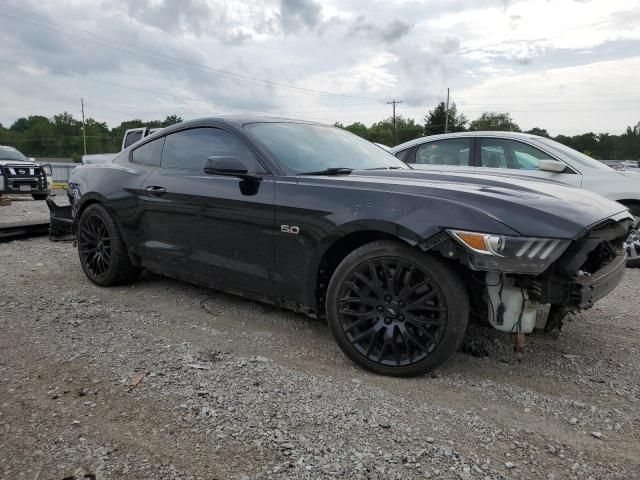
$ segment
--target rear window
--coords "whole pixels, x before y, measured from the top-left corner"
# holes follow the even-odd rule
[[[126,136],[124,144],[123,149],[125,149],[132,145],[143,138],[143,131],[136,131],[134,132],[129,132]]]

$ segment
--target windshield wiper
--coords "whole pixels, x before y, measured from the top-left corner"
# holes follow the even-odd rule
[[[377,167],[365,169],[366,170],[386,170],[401,169],[405,169],[404,167],[396,166],[389,166],[387,167]]]
[[[298,173],[298,175],[347,175],[351,173],[354,169],[343,167],[338,167],[336,168],[328,168],[324,170]]]

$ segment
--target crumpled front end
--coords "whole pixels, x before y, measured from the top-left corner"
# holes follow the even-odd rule
[[[74,206],[78,197],[78,192],[75,184],[71,183],[67,189],[67,195],[69,202],[67,205],[59,205],[51,198],[47,198],[46,202],[50,212],[50,240],[55,241],[60,241],[73,239],[74,233]]]
[[[506,237],[484,234],[454,231],[448,233],[458,248],[451,248],[451,243],[443,243],[439,250],[447,257],[457,259],[471,269],[475,282],[469,284],[469,289],[475,297],[476,313],[482,318],[484,308],[489,323],[498,330],[519,334],[530,333],[535,329],[539,306],[545,304],[552,306],[544,331],[560,328],[566,314],[590,308],[618,286],[625,274],[627,255],[626,243],[636,221],[629,212],[623,212],[596,224],[578,238],[570,241],[547,239],[523,239],[518,242]],[[477,285],[485,285],[481,290]]]

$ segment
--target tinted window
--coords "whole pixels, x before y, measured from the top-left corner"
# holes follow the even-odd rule
[[[164,141],[164,137],[154,140],[134,149],[132,153],[132,162],[148,165],[152,165],[156,166],[160,165],[160,160]]]
[[[458,138],[454,139],[439,140],[422,144],[416,152],[415,159],[415,164],[434,165],[469,166],[470,149],[472,138]]]
[[[545,159],[554,160],[551,156],[540,150],[532,146],[518,141],[503,139],[480,138],[480,166],[494,168],[503,168],[527,170],[537,170],[539,167],[539,161]]]
[[[143,138],[143,131],[135,131],[133,132],[129,132],[126,136],[124,146],[124,148],[127,148]]]
[[[251,172],[264,172],[250,149],[237,137],[223,130],[212,128],[196,128],[182,131],[166,136],[162,157],[162,167],[195,170],[202,170],[207,159],[212,156],[235,156],[243,162]]]
[[[395,152],[395,156],[399,159],[403,161],[407,161],[407,154],[410,152],[411,148],[409,148],[396,153]]]

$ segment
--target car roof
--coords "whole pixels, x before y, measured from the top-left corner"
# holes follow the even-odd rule
[[[4,149],[8,150],[19,151],[15,148],[10,146],[6,146],[0,145],[0,149]]]
[[[455,138],[484,137],[492,137],[512,139],[528,139],[530,140],[544,138],[537,135],[519,132],[499,131],[467,131],[463,132],[457,132],[420,137],[418,138],[393,147],[392,152],[394,153],[411,147],[420,144],[442,139]]]
[[[200,125],[208,122],[225,123],[237,126],[242,126],[253,123],[280,123],[284,122],[291,123],[300,123],[322,125],[321,123],[299,119],[271,116],[247,115],[221,115],[217,116],[204,117],[179,123],[173,126],[178,126],[182,127],[192,125]]]

